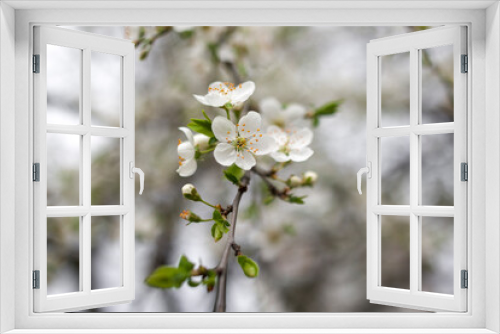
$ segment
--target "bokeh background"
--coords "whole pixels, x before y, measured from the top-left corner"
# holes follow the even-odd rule
[[[230,261],[227,310],[234,312],[416,312],[411,310],[372,304],[366,298],[366,197],[356,191],[356,171],[365,165],[366,89],[366,46],[370,40],[419,30],[427,27],[178,27],[158,36],[147,51],[138,47],[136,54],[136,163],[146,174],[144,195],[136,197],[136,298],[132,303],[91,310],[95,312],[211,312],[215,296],[202,287],[162,290],[149,287],[143,281],[158,266],[177,263],[181,255],[209,267],[217,266],[225,241],[214,243],[210,233],[210,224],[187,224],[178,216],[182,210],[189,209],[206,218],[211,211],[182,197],[180,189],[187,182],[193,183],[206,200],[228,205],[237,189],[222,178],[222,169],[211,156],[200,162],[196,174],[182,179],[177,173],[177,141],[185,136],[176,128],[186,125],[191,117],[201,118],[201,106],[191,95],[206,93],[208,84],[214,81],[255,81],[257,89],[249,102],[250,110],[258,110],[262,98],[274,97],[283,103],[299,103],[311,109],[333,100],[344,99],[337,114],[324,118],[315,130],[313,158],[282,171],[283,177],[314,169],[320,176],[315,187],[301,190],[299,194],[308,195],[303,206],[276,201],[266,206],[262,204],[261,185],[254,179],[242,203],[236,238],[243,251],[259,263],[261,270],[258,279],[246,278],[234,259]],[[78,219],[52,217],[48,225],[49,294],[78,290]],[[423,278],[425,291],[450,293],[453,276],[452,222],[436,219],[435,224],[424,224]],[[49,168],[48,205],[71,205],[78,201],[78,153],[78,140],[49,136],[48,147]],[[116,287],[120,274],[119,221],[112,217],[92,217],[92,288]],[[425,52],[424,65],[427,122],[453,121],[453,77],[450,54],[440,50]],[[71,85],[78,85],[70,52],[54,50],[49,53],[49,122],[78,122],[78,96],[71,93]],[[409,284],[409,229],[407,217],[383,217],[382,285],[406,288]],[[116,87],[120,74],[115,60],[104,56],[92,55],[92,123],[116,127],[119,103]],[[118,140],[95,138],[92,144],[92,204],[115,204],[119,191],[119,145]],[[409,112],[408,61],[403,54],[383,61],[383,121],[387,125],[403,125]],[[426,198],[442,205],[452,205],[453,184],[446,167],[453,155],[453,139],[445,135],[427,145],[423,164],[432,176],[425,184]],[[404,138],[383,147],[383,204],[400,204],[408,196],[409,150]],[[136,41],[142,28],[148,38],[158,35],[156,27],[66,27]],[[207,113],[213,117],[221,111],[206,106]]]

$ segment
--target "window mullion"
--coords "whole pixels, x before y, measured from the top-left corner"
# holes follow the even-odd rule
[[[81,220],[81,234],[80,251],[81,257],[80,266],[81,264],[80,273],[82,285],[82,291],[90,293],[91,287],[91,216],[89,211]],[[85,207],[90,208],[91,204],[91,136],[90,131],[83,135],[82,140],[81,178],[81,204]],[[91,123],[91,98],[90,93],[91,49],[83,49],[82,70],[81,116],[83,127],[90,128]]]
[[[412,130],[410,133],[410,219],[410,290],[413,294],[418,291],[419,280],[420,246],[419,237],[420,239],[419,228],[419,217],[412,211],[419,203],[419,177],[420,173],[419,162],[419,138],[414,132],[419,120],[419,93],[420,89],[419,78],[419,73],[418,50],[414,48],[410,50],[410,127]]]

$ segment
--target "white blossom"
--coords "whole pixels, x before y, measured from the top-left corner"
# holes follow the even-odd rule
[[[291,186],[293,187],[297,187],[301,185],[302,185],[302,179],[299,177],[295,175],[292,175],[289,180]]]
[[[252,95],[255,90],[255,84],[251,81],[246,82],[235,86],[234,84],[226,82],[214,82],[209,85],[208,92],[206,95],[202,96],[198,95],[193,96],[201,103],[205,105],[216,107],[222,107],[229,103],[232,105],[236,105],[240,104],[244,102]]]
[[[215,118],[212,124],[212,129],[216,138],[220,142],[216,147],[214,153],[215,158],[218,163],[224,166],[229,166],[234,163],[239,167],[245,170],[251,169],[256,163],[254,155],[266,155],[276,150],[277,146],[275,140],[270,136],[265,134],[261,127],[261,116],[257,112],[251,111],[242,117],[236,125],[226,118],[219,116]]]
[[[303,176],[305,181],[305,182],[313,184],[317,181],[318,177],[318,174],[316,172],[312,171],[306,171]]]
[[[184,185],[181,190],[183,195],[191,195],[193,192],[194,189],[196,192],[196,189],[194,185],[190,183],[188,183]]]
[[[280,102],[276,98],[272,97],[264,98],[260,103],[260,110],[262,114],[265,121],[270,125],[274,125],[279,127],[283,129],[292,129],[296,127],[300,127],[306,124],[305,116],[307,111],[306,108],[301,105],[294,103],[288,105],[284,108]]]
[[[196,172],[197,168],[197,164],[195,156],[196,152],[193,134],[188,128],[184,127],[178,128],[187,136],[188,141],[183,142],[179,139],[177,150],[179,159],[179,167],[176,172],[183,177],[187,177],[192,175]]]
[[[195,134],[193,138],[193,143],[195,147],[202,151],[207,149],[209,146],[209,142],[210,138],[207,136],[203,134]]]
[[[302,162],[310,158],[314,153],[312,149],[308,147],[311,143],[313,138],[313,134],[311,130],[307,128],[303,128],[298,130],[285,130],[277,126],[269,126],[267,133],[274,138],[278,146],[277,150],[270,154],[272,158],[278,162],[294,161],[295,162]]]

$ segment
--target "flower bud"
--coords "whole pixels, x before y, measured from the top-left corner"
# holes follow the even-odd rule
[[[180,215],[181,218],[190,222],[200,222],[201,220],[201,218],[199,216],[188,210],[183,210],[181,214]]]
[[[301,185],[302,185],[302,179],[299,177],[295,175],[292,175],[289,179],[289,181],[288,182],[291,187],[297,187]]]
[[[317,181],[318,177],[317,173],[313,171],[306,171],[304,174],[304,180],[305,184],[310,185],[312,185]]]
[[[244,273],[247,277],[253,278],[258,276],[259,272],[259,267],[256,262],[255,262],[250,258],[244,255],[240,255],[236,258],[238,258],[238,262],[240,265]]]
[[[210,138],[208,136],[201,134],[195,134],[193,138],[195,148],[196,147],[198,147],[199,150],[206,150],[209,146],[209,142]]]
[[[194,185],[193,185],[189,183],[187,184],[185,184],[182,188],[182,193],[185,198],[189,200],[196,201],[201,201],[202,199],[200,195],[198,194],[197,190]]]

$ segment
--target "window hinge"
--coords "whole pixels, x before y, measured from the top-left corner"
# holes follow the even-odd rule
[[[33,282],[32,285],[33,289],[39,289],[40,287],[40,272],[39,270],[35,270],[34,269],[32,278]]]
[[[33,172],[32,179],[35,182],[39,182],[40,180],[40,165],[39,163],[35,163],[34,162],[33,167],[32,174]]]
[[[466,163],[461,163],[461,181],[468,181],[468,164]]]
[[[34,54],[33,57],[33,73],[40,73],[40,55],[36,54]]]
[[[462,55],[461,56],[461,73],[468,73],[468,56],[464,54]]]
[[[468,287],[468,271],[466,270],[461,270],[461,288],[463,289],[467,289]]]

